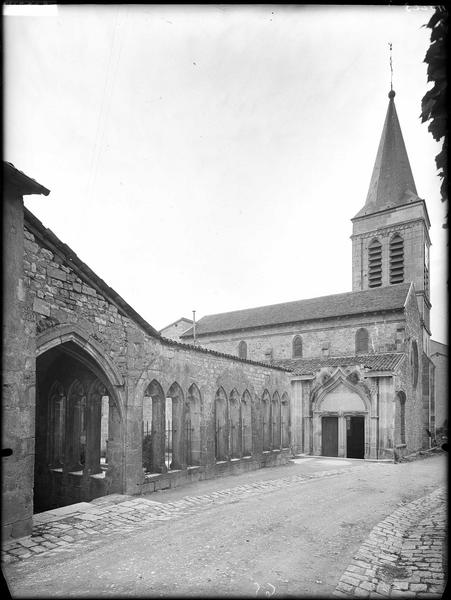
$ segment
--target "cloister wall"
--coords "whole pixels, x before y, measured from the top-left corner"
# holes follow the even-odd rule
[[[15,393],[22,399],[13,403],[15,412],[28,397],[28,402],[16,424],[17,436],[9,442],[15,453],[9,463],[12,486],[7,501],[14,513],[4,513],[2,532],[6,537],[26,534],[30,528],[33,509],[33,495],[35,439],[35,401],[36,355],[43,356],[48,349],[68,342],[77,344],[95,360],[107,379],[121,409],[122,420],[120,484],[119,491],[130,494],[143,493],[179,484],[194,478],[205,478],[287,461],[291,451],[287,448],[266,452],[262,451],[260,399],[266,389],[272,397],[276,393],[290,397],[290,375],[282,369],[179,343],[163,338],[64,244],[26,209],[24,228],[22,218],[23,205],[18,205],[15,224],[19,240],[17,268],[11,276],[12,288],[21,292],[20,314],[21,319],[16,318],[24,343],[13,345],[19,365],[18,376],[23,389]],[[142,434],[143,400],[147,386],[155,379],[166,393],[173,383],[177,383],[186,397],[189,386],[195,382],[202,398],[202,460],[198,467],[183,472],[162,474],[149,479],[142,469]],[[216,462],[214,409],[216,392],[221,386],[228,397],[234,389],[239,397],[248,391],[252,404],[252,455],[241,460]],[[23,443],[27,443],[26,458],[27,469],[19,460]],[[87,501],[98,481],[79,497]],[[20,463],[22,470],[20,486],[15,481]]]

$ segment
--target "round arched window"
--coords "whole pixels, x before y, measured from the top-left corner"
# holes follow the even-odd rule
[[[240,341],[238,348],[238,354],[239,358],[246,359],[247,357],[247,345],[245,341]]]
[[[417,342],[413,339],[411,346],[411,365],[412,371],[413,387],[416,388],[418,380],[419,361],[418,358],[418,347]]]

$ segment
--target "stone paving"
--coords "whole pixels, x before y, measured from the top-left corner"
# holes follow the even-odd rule
[[[179,518],[214,504],[234,503],[251,496],[306,483],[322,478],[336,477],[351,472],[353,468],[342,468],[338,470],[322,471],[251,483],[196,496],[187,496],[171,502],[153,501],[151,496],[129,496],[116,494],[34,515],[33,535],[6,542],[1,550],[3,564],[25,561],[47,556],[69,555],[92,549],[105,542],[109,536],[132,534],[146,524]],[[446,567],[444,553],[446,530],[446,495],[444,487],[408,504],[402,502],[393,513],[376,526],[354,556],[353,560],[342,575],[334,593],[336,597],[411,598],[441,598],[444,590]]]
[[[131,533],[144,524],[178,518],[213,504],[233,503],[250,496],[305,483],[319,478],[340,476],[353,470],[352,468],[343,468],[339,470],[321,471],[246,484],[206,494],[194,496],[185,496],[179,500],[168,502],[152,501],[150,496],[109,495],[89,502],[83,502],[33,515],[33,530],[31,535],[4,543],[2,550],[2,560],[4,564],[45,556],[78,552],[81,546],[86,551],[89,543],[94,544],[102,543],[106,536]]]
[[[360,548],[343,574],[334,593],[335,597],[406,598],[442,598],[446,584],[445,575],[447,571],[446,542],[446,494],[444,488],[439,488],[430,494],[407,504],[402,503],[394,512],[375,527]]]

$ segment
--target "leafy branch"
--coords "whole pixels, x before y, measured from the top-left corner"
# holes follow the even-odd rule
[[[421,123],[429,121],[428,130],[436,141],[443,140],[442,148],[435,160],[439,176],[442,180],[440,191],[442,202],[446,202],[448,198],[447,189],[448,173],[447,156],[448,138],[447,131],[447,62],[446,41],[448,29],[448,10],[443,6],[437,6],[429,22],[423,26],[431,29],[430,46],[423,61],[428,65],[427,72],[427,81],[433,83],[432,88],[427,91],[422,100]],[[448,214],[447,216],[443,228],[448,228]]]

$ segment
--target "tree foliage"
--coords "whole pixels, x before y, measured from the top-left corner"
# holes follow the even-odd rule
[[[448,142],[447,127],[447,57],[446,46],[448,26],[448,10],[443,6],[437,6],[430,20],[425,26],[431,29],[430,44],[424,60],[427,65],[427,81],[433,83],[432,88],[428,90],[422,100],[422,111],[420,116],[422,123],[429,121],[428,129],[436,141],[443,140],[442,149],[435,159],[439,177],[442,179],[441,188],[441,198],[444,203],[448,200],[447,189],[448,174],[447,169],[447,146]],[[448,228],[448,215],[444,227]]]

